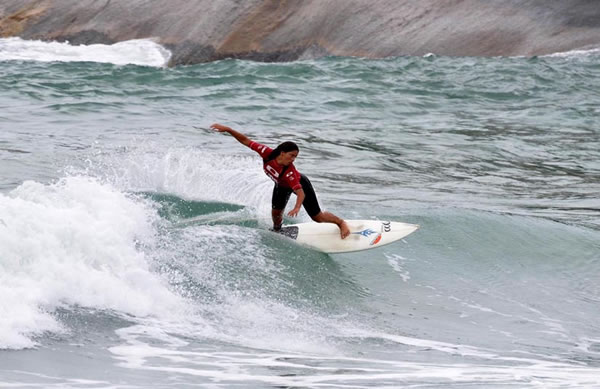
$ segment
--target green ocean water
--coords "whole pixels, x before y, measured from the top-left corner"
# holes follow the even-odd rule
[[[208,64],[171,68],[91,62],[49,62],[7,60],[0,62],[0,300],[0,384],[33,387],[377,387],[495,387],[600,387],[599,271],[600,267],[600,56],[594,52],[534,58],[455,58],[434,56],[385,59],[332,58],[276,64],[227,60]],[[262,172],[260,158],[230,137],[207,130],[214,121],[226,124],[269,146],[291,139],[301,146],[296,168],[311,179],[323,208],[350,219],[384,219],[420,224],[422,229],[397,244],[365,252],[330,256],[305,249],[268,233],[272,182]],[[310,220],[305,213],[287,223]]]

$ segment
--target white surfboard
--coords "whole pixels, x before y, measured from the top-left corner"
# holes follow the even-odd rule
[[[347,238],[341,240],[340,231],[337,225],[332,223],[319,223],[313,222],[284,226],[279,233],[301,244],[325,253],[341,253],[365,250],[383,246],[394,242],[405,237],[418,229],[418,225],[396,222],[372,220],[346,220],[351,233]]]

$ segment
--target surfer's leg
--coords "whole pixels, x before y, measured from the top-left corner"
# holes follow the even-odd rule
[[[283,222],[283,212],[292,192],[292,190],[275,185],[273,190],[272,201],[272,210],[273,230],[276,231],[280,230]]]
[[[275,231],[279,231],[281,229],[283,221],[283,214],[284,210],[282,210],[272,209],[273,230]]]
[[[301,175],[301,184],[306,197],[303,202],[303,206],[311,218],[315,221],[321,223],[325,222],[337,224],[340,229],[341,238],[344,239],[350,234],[349,228],[344,220],[329,212],[321,211],[316,195],[311,183],[305,175]]]
[[[344,239],[351,234],[348,226],[346,222],[342,219],[335,215],[327,211],[323,211],[311,218],[318,223],[333,223],[337,224],[340,229],[340,235],[342,239]]]
[[[313,188],[311,183],[307,177],[301,174],[300,183],[304,192],[305,196],[304,200],[302,204],[304,208],[310,217],[314,220],[314,216],[322,212],[321,211],[316,194]]]

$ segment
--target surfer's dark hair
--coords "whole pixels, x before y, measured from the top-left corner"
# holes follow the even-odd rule
[[[290,141],[286,141],[277,146],[269,155],[264,161],[264,163],[266,163],[275,159],[276,158],[283,152],[299,151],[299,149],[296,143]]]

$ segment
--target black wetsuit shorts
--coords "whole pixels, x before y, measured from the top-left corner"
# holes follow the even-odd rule
[[[311,183],[307,177],[301,174],[300,183],[305,194],[305,198],[302,205],[311,218],[317,215],[321,210],[314,190]],[[273,191],[272,200],[272,209],[279,210],[284,210],[287,203],[293,190],[290,188],[283,187],[275,184]]]

